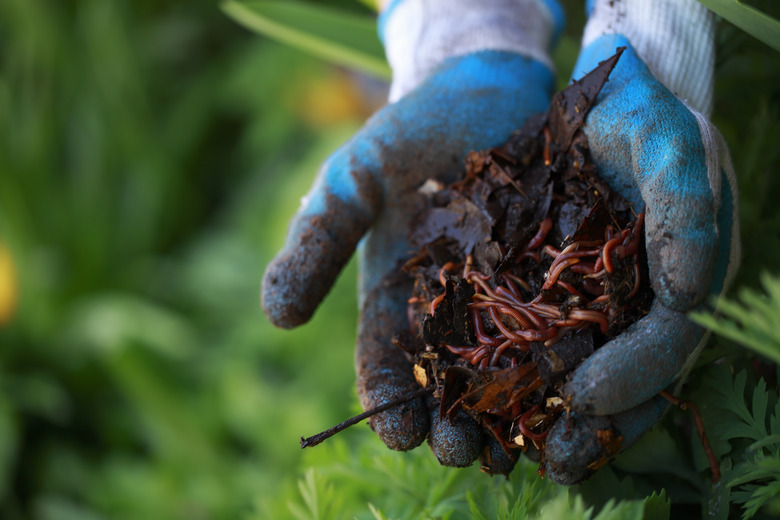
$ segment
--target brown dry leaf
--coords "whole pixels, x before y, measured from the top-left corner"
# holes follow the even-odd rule
[[[506,409],[510,408],[540,386],[542,382],[538,377],[538,373],[534,364],[530,363],[496,372],[491,380],[463,397],[469,408],[477,413],[483,413],[492,409]]]
[[[428,384],[428,379],[426,369],[416,363],[413,368],[415,378],[418,383],[422,388],[426,388]]]

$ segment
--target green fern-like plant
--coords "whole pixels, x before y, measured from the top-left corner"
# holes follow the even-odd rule
[[[780,362],[780,333],[777,328],[780,321],[780,277],[762,272],[761,281],[766,294],[747,288],[740,289],[738,296],[739,301],[723,298],[716,300],[718,315],[700,312],[692,314],[693,320],[720,335],[749,348],[775,362]]]
[[[763,507],[771,514],[780,514],[780,403],[777,392],[768,390],[764,379],[760,379],[753,389],[749,401],[746,395],[747,373],[743,370],[733,378],[728,370],[724,368],[715,371],[711,385],[717,397],[715,401],[719,407],[730,415],[729,420],[719,421],[712,433],[721,440],[745,447],[741,450],[735,448],[731,453],[733,467],[724,474],[725,485],[731,489],[730,500],[743,506],[743,520],[752,519]]]

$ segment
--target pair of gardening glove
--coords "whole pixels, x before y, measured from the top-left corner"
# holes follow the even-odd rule
[[[412,289],[392,275],[410,252],[407,237],[411,220],[422,205],[418,188],[429,178],[448,184],[463,175],[466,153],[500,145],[532,115],[546,110],[555,84],[549,53],[563,27],[563,13],[555,0],[393,0],[380,17],[380,31],[394,75],[389,102],[323,164],[316,181],[292,221],[285,246],[268,267],[263,282],[263,308],[273,324],[289,328],[307,322],[356,248],[360,258],[359,296],[360,316],[356,355],[358,395],[366,410],[407,394],[417,388],[409,362],[390,338],[409,327],[405,306]],[[653,426],[667,408],[658,391],[673,388],[690,366],[704,333],[685,314],[724,289],[737,259],[736,195],[733,173],[724,142],[707,118],[712,103],[714,19],[696,0],[596,0],[590,3],[582,50],[572,77],[579,78],[624,45],[626,49],[586,120],[584,130],[601,176],[639,211],[646,211],[645,236],[651,284],[656,297],[648,315],[594,353],[573,372],[564,388],[572,406],[551,429],[545,449],[545,473],[557,483],[572,484],[582,480],[606,453],[595,432],[609,428],[622,437],[623,450]],[[465,467],[480,458],[489,458],[494,469],[508,473],[514,462],[464,413],[449,421],[419,398],[372,417],[371,426],[390,449],[413,449],[426,439],[441,464]]]

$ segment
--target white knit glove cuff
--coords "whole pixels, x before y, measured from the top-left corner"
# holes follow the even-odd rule
[[[617,34],[626,37],[657,79],[680,99],[684,101],[696,110],[709,116],[712,109],[713,91],[715,16],[696,0],[594,0],[583,38],[583,48],[602,35]]]
[[[388,101],[394,102],[413,89],[444,59],[484,50],[511,51],[534,59],[554,70],[548,53],[563,25],[563,12],[555,0],[403,0],[393,2],[380,17],[380,35],[385,45],[386,55],[394,74]]]

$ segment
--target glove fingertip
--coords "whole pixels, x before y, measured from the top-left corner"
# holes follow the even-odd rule
[[[597,432],[612,432],[610,422],[606,417],[582,415],[572,412],[560,418],[553,426],[547,438],[544,463],[545,475],[556,483],[569,486],[577,484],[585,480],[593,471],[590,467],[594,462],[602,459],[609,454],[603,445]]]
[[[481,429],[477,423],[462,411],[456,412],[449,417],[439,418],[439,409],[434,409],[432,413],[431,429],[428,439],[429,446],[439,462],[444,466],[457,467],[468,467],[478,458],[483,449],[484,444]]]
[[[517,461],[519,450],[513,450],[515,453],[508,453],[500,443],[492,435],[486,440],[483,452],[480,454],[479,459],[482,471],[491,475],[508,475],[513,469]]]
[[[264,313],[271,323],[280,328],[290,329],[307,322],[312,316],[316,303],[312,305],[304,295],[297,288],[296,281],[291,279],[289,270],[284,267],[287,262],[275,260],[267,269],[263,278],[261,289],[261,303]]]
[[[271,322],[282,328],[291,328],[307,322],[311,318],[320,302],[325,298],[339,274],[350,258],[356,246],[372,220],[356,210],[343,208],[341,212],[334,210],[322,215],[300,213],[293,219],[284,248],[267,267],[262,281],[262,305],[265,313]]]
[[[652,428],[661,417],[668,406],[666,399],[656,396],[627,411],[609,416],[591,416],[571,412],[561,418],[553,425],[547,438],[544,463],[545,475],[555,482],[562,485],[574,485],[582,482],[598,469],[620,453],[633,445],[643,435]]]
[[[427,409],[421,397],[372,417],[369,423],[371,427],[388,448],[397,451],[407,451],[417,447],[425,440],[429,427]]]

